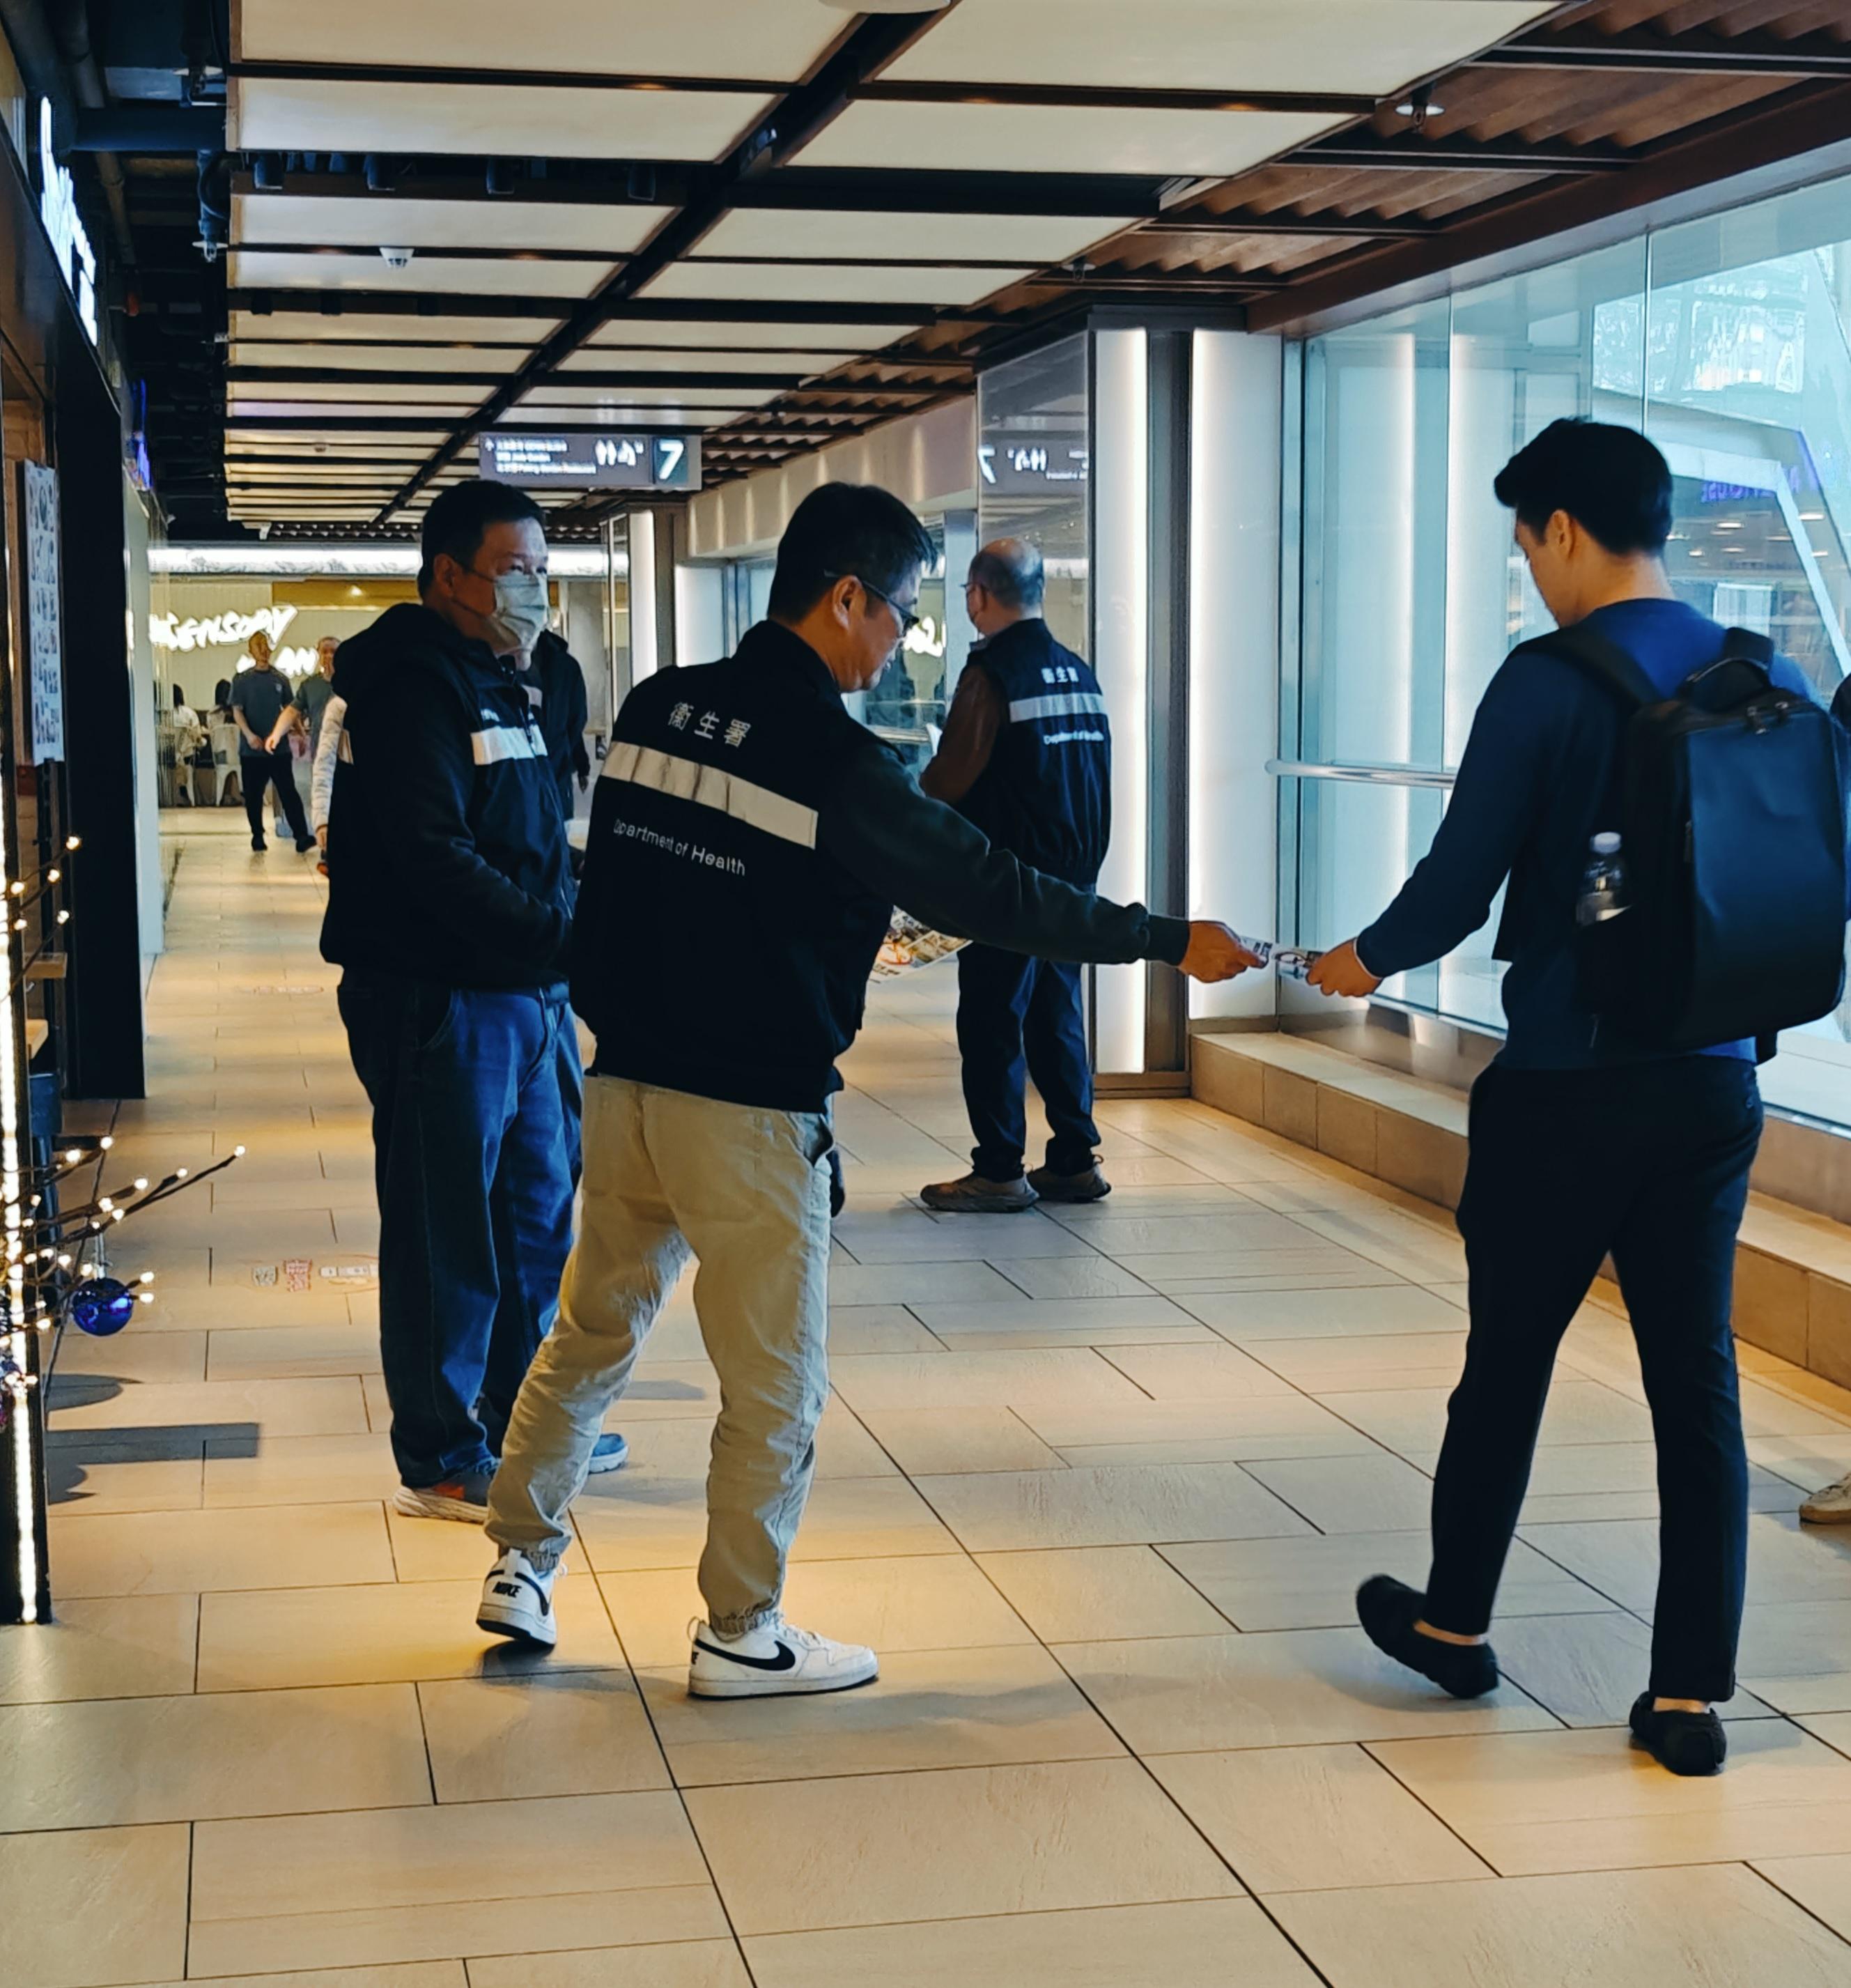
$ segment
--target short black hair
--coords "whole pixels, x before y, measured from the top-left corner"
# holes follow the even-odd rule
[[[1045,597],[1045,567],[1041,552],[1030,543],[1022,539],[1003,539],[981,549],[974,557],[968,573],[971,581],[984,587],[1002,606],[1032,612],[1042,607]]]
[[[1554,512],[1564,511],[1589,532],[1606,550],[1617,556],[1662,552],[1673,524],[1673,487],[1670,468],[1659,449],[1636,430],[1580,418],[1555,420],[1511,458],[1494,481],[1494,494],[1532,534],[1541,535]]]
[[[853,576],[884,594],[893,595],[911,570],[931,564],[935,548],[924,526],[900,499],[878,485],[831,482],[812,492],[794,511],[780,541],[768,606],[769,614],[788,622],[800,619],[816,606],[836,577]]]
[[[498,523],[532,520],[544,524],[544,512],[531,496],[508,484],[478,478],[454,485],[440,494],[427,508],[421,530],[421,567],[417,583],[421,594],[429,590],[437,557],[446,554],[465,567],[471,566],[488,527]]]

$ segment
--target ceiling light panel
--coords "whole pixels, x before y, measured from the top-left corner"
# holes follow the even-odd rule
[[[556,297],[579,300],[588,296],[613,274],[613,265],[600,262],[460,258],[417,255],[405,267],[391,267],[380,254],[294,254],[249,249],[231,252],[229,280],[233,289],[306,289],[391,292]]]
[[[660,372],[693,376],[705,372],[782,374],[806,378],[860,357],[859,351],[794,353],[742,349],[736,350],[684,350],[664,351],[627,349],[584,349],[568,356],[562,363],[562,371]]]
[[[774,300],[914,304],[942,306],[972,303],[1032,274],[1032,269],[935,266],[911,268],[858,264],[728,262],[689,260],[671,265],[644,286],[640,295],[651,298],[753,301]]]
[[[514,372],[525,357],[528,348],[483,347],[465,345],[435,347],[291,343],[252,338],[235,340],[228,348],[228,362],[232,366],[333,369],[367,372],[427,374],[452,372],[503,374]]]
[[[1143,0],[1130,7],[1122,0],[961,0],[961,4],[883,73],[883,80],[1091,86],[1097,88],[1322,92],[1380,95],[1509,36],[1552,9],[1550,0]]]
[[[229,86],[227,143],[230,150],[366,152],[708,161],[728,151],[774,103],[772,96],[555,87],[505,82],[491,87],[469,84],[234,77]]]
[[[593,251],[613,256],[635,252],[672,210],[661,207],[492,200],[444,201],[412,198],[240,194],[233,198],[232,241],[237,245],[293,244],[320,247],[353,245],[376,249],[382,245],[424,249],[491,248]]]
[[[244,339],[371,343],[436,341],[518,345],[525,350],[549,336],[557,326],[557,319],[416,314],[350,310],[338,313],[279,309],[270,313],[235,309],[230,315],[229,326],[233,340]]]
[[[795,82],[806,73],[848,25],[842,15],[812,0],[681,0],[670,8],[656,0],[551,0],[512,16],[498,0],[443,0],[441,7],[383,5],[371,0],[244,0],[238,9],[237,57],[245,61],[326,62],[333,49],[348,63],[613,74],[643,74]]]
[[[732,210],[701,240],[700,255],[795,257],[846,261],[860,258],[1013,260],[1037,265],[1064,260],[1131,225],[1136,216],[1066,217],[1009,215],[914,214],[755,208]]]
[[[699,430],[729,426],[752,410],[737,405],[720,407],[667,404],[644,405],[613,397],[595,404],[566,406],[525,402],[503,419],[502,426],[534,428],[610,427],[671,430]]]
[[[532,389],[519,404],[523,406],[582,406],[619,404],[639,407],[673,406],[744,409],[762,406],[779,397],[785,388],[752,389],[649,385],[618,389],[550,384]]]
[[[414,467],[424,461],[430,451],[427,441],[418,434],[319,434],[300,431],[233,430],[227,439],[226,456],[289,457],[376,459],[384,464],[408,462]]]
[[[781,322],[733,323],[704,320],[619,319],[610,321],[593,334],[588,343],[596,347],[620,346],[809,349],[820,347],[864,351],[879,348],[912,334],[920,326],[838,322],[805,323]]]
[[[444,384],[383,380],[362,374],[332,380],[242,379],[229,381],[227,390],[231,400],[247,407],[253,401],[367,404],[374,412],[393,413],[405,405],[471,410],[488,397],[492,389],[488,386]]]
[[[454,397],[424,395],[416,400],[383,404],[356,399],[320,401],[314,399],[307,387],[291,387],[267,390],[243,387],[234,384],[228,388],[228,412],[234,421],[240,415],[270,418],[363,419],[370,417],[428,417],[435,423],[446,423],[461,415],[472,413],[486,396]],[[280,397],[286,393],[296,397],[286,400]]]
[[[941,170],[951,161],[964,171],[1121,173],[1158,177],[1224,177],[1246,170],[1336,127],[1339,119],[1298,113],[890,103],[854,103],[798,156],[804,166]],[[1447,0],[1457,11],[1471,12],[1495,0]]]

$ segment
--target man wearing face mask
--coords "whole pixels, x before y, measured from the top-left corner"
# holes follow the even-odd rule
[[[539,507],[519,491],[476,481],[446,491],[429,508],[421,531],[421,605],[399,604],[339,649],[333,690],[345,706],[329,816],[329,900],[323,933],[323,956],[344,969],[339,1000],[356,1069],[372,1103],[379,1205],[381,1349],[403,1513],[481,1523],[515,1392],[556,1311],[579,1166],[581,1080],[574,1024],[566,1002],[565,948],[573,902],[566,844],[545,744],[512,667],[546,626],[547,552]],[[591,1467],[608,1470],[623,1461],[623,1439],[602,1438]],[[416,743],[407,749],[407,713],[415,713]]]

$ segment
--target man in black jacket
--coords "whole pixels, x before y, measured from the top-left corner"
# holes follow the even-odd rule
[[[539,1351],[516,1404],[488,1528],[500,1554],[478,1609],[481,1627],[545,1647],[556,1638],[550,1593],[569,1533],[566,1518],[609,1405],[627,1384],[644,1337],[691,1253],[700,1260],[694,1300],[721,1392],[708,1485],[708,1536],[698,1575],[708,1614],[693,1636],[690,1692],[723,1699],[846,1689],[876,1675],[874,1653],[785,1625],[780,1611],[785,1560],[807,1497],[828,1381],[824,1348],[829,1232],[829,1104],[894,901],[939,928],[1057,958],[1165,961],[1209,980],[1258,963],[1224,926],[1179,921],[1107,902],[1024,867],[950,809],[925,798],[893,753],[847,714],[843,696],[871,685],[911,624],[929,540],[904,505],[877,488],[826,485],[799,505],[780,546],[769,615],[724,663],[660,671],[630,694],[598,785],[573,944],[573,999],[598,1037],[587,1104],[585,1202],[556,1330]]]
[[[514,1396],[556,1309],[579,1165],[582,1075],[564,981],[573,894],[564,831],[545,746],[512,664],[546,626],[547,551],[537,505],[507,485],[478,481],[454,487],[431,504],[422,527],[421,606],[399,605],[339,649],[334,688],[346,707],[329,821],[329,901],[322,937],[324,957],[344,968],[339,999],[356,1070],[372,1103],[380,1222],[380,1343],[404,1513],[481,1523]],[[623,1459],[621,1438],[600,1442],[592,1467],[612,1469]]]
[[[547,629],[541,635],[518,674],[534,710],[546,745],[564,819],[569,822],[575,816],[574,779],[582,792],[589,780],[591,765],[584,738],[588,713],[588,701],[583,668],[560,636]]]
[[[1038,869],[1084,890],[1094,887],[1107,850],[1110,816],[1111,736],[1104,698],[1090,666],[1055,640],[1042,614],[1045,583],[1042,555],[1025,540],[1005,538],[984,547],[972,561],[966,586],[967,608],[981,637],[959,682],[939,749],[919,781],[926,794],[957,807],[991,843]],[[926,1186],[921,1199],[941,1212],[1012,1212],[1032,1207],[1039,1198],[1066,1202],[1096,1202],[1110,1191],[1097,1163],[1098,1130],[1092,1117],[1093,1077],[1079,965],[975,945],[960,953],[958,1030],[965,1100],[974,1139],[971,1172],[958,1180]],[[1052,1133],[1044,1165],[1025,1176],[1025,1078],[1033,1077]]]

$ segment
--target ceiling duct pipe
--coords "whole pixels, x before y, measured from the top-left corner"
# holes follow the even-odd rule
[[[108,108],[109,98],[90,44],[87,5],[67,3],[56,8],[54,32],[70,77],[73,93],[80,110],[95,111]],[[119,255],[124,267],[132,267],[137,260],[129,220],[127,193],[120,162],[113,150],[99,150],[95,155],[98,174],[109,210]]]

